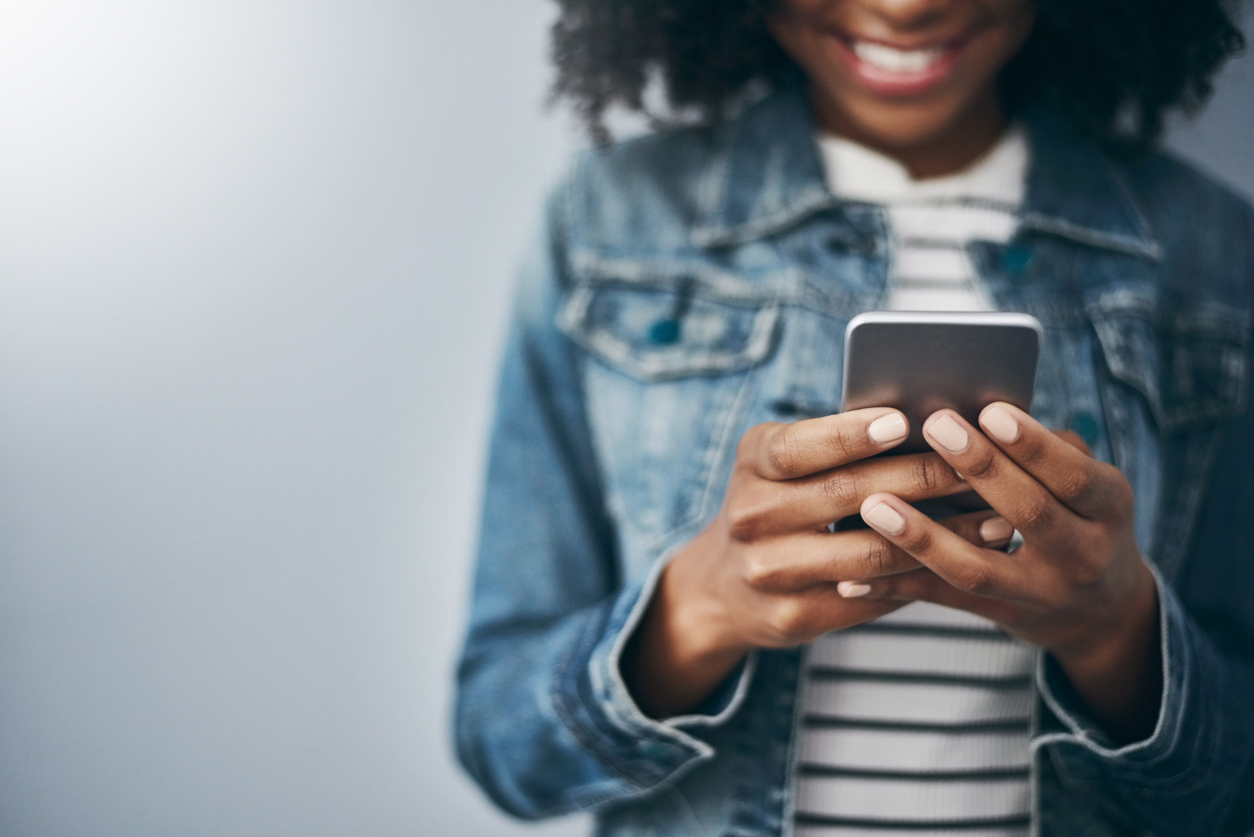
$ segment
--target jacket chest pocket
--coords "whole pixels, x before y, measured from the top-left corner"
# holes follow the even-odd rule
[[[1213,303],[1162,311],[1152,300],[1125,291],[1101,299],[1090,305],[1088,310],[1112,376],[1133,387],[1144,396],[1161,433],[1171,434],[1199,424],[1211,424],[1239,415],[1246,407],[1250,337],[1250,313],[1223,304]]]
[[[735,447],[736,433],[746,406],[742,393],[750,370],[768,360],[774,348],[782,314],[779,301],[752,295],[752,288],[736,287],[731,294],[683,272],[631,282],[599,278],[576,285],[558,314],[557,326],[588,353],[584,375],[587,410],[612,512],[625,530],[624,537],[641,539],[629,553],[647,552],[666,535],[712,513],[710,506],[722,493],[710,477]]]
[[[637,380],[652,382],[729,372],[751,367],[766,358],[772,347],[781,309],[776,304],[723,300],[699,293],[695,282],[678,279],[669,287],[581,286],[574,291],[559,316],[559,327],[600,360]]]

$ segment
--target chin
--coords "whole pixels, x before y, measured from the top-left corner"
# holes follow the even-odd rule
[[[964,110],[961,106],[946,102],[933,104],[913,102],[869,105],[861,102],[839,103],[842,113],[859,135],[883,147],[907,149],[925,145],[930,141],[949,132],[961,122]]]

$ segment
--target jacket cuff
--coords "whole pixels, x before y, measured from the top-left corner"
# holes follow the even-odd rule
[[[1197,663],[1190,635],[1190,623],[1173,591],[1153,568],[1159,604],[1159,630],[1162,687],[1159,709],[1152,733],[1142,740],[1118,746],[1091,716],[1084,703],[1052,655],[1044,654],[1039,659],[1036,674],[1037,687],[1048,711],[1042,719],[1041,734],[1032,740],[1032,750],[1048,745],[1060,745],[1051,749],[1061,771],[1075,783],[1100,785],[1111,781],[1158,784],[1175,784],[1206,772],[1204,763],[1213,752],[1213,743],[1205,740],[1211,730],[1198,722],[1195,711]]]
[[[659,559],[643,581],[627,586],[619,593],[603,621],[585,631],[585,639],[559,673],[554,702],[570,730],[605,763],[644,789],[675,780],[692,768],[715,757],[715,748],[693,734],[701,729],[719,726],[731,718],[743,704],[756,666],[756,652],[752,652],[738,669],[693,713],[660,720],[649,717],[640,709],[627,687],[620,668],[623,651],[648,608],[670,553]]]

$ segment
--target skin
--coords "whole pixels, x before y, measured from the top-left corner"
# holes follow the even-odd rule
[[[1117,467],[1094,460],[1080,441],[1059,438],[1012,404],[994,403],[981,412],[979,430],[950,410],[938,411],[924,422],[924,438],[1024,538],[1024,545],[1009,555],[968,543],[922,515],[890,490],[869,495],[859,510],[869,525],[921,563],[923,568],[888,578],[837,584],[840,594],[866,601],[929,601],[988,617],[1008,633],[1050,652],[1099,720],[1117,740],[1132,741],[1152,731],[1161,692],[1156,582],[1135,544],[1132,488]]]
[[[1116,468],[1093,460],[1078,438],[1052,433],[1011,405],[986,408],[976,429],[948,410],[927,419],[923,434],[936,453],[868,459],[905,439],[905,417],[890,409],[861,410],[788,424],[759,424],[742,437],[722,508],[710,525],[674,555],[623,658],[623,676],[641,708],[659,718],[692,710],[734,671],[751,649],[789,647],[880,616],[917,599],[984,615],[1006,632],[1049,651],[1107,733],[1122,743],[1145,737],[1152,730],[1161,694],[1156,583],[1134,542],[1132,488]],[[948,174],[982,156],[1006,126],[995,88],[996,74],[1019,48],[1033,24],[1029,0],[784,0],[770,20],[772,34],[809,74],[815,111],[823,127],[897,157],[917,177]],[[962,38],[961,59],[940,83],[904,96],[863,84],[834,46],[835,33],[914,50]],[[919,514],[909,503],[975,489],[993,509],[938,522]],[[827,524],[859,512],[872,529],[831,533]],[[1010,555],[1003,551],[1014,528],[1025,544]]]
[[[1007,122],[994,85],[997,73],[1019,49],[1034,24],[1034,9],[1028,0],[783,0],[767,23],[775,39],[805,71],[811,83],[812,101],[819,123],[828,130],[897,158],[917,177],[933,177],[961,169],[987,151],[1001,133]],[[964,39],[963,57],[951,75],[935,89],[915,95],[886,95],[866,87],[838,54],[840,38],[855,37],[904,49],[922,48]]]

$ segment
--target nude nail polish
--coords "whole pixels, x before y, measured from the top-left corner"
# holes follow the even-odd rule
[[[845,598],[855,598],[865,596],[871,592],[871,586],[867,584],[845,581],[837,584],[837,590],[840,595]]]
[[[882,444],[899,441],[907,435],[907,425],[903,416],[897,412],[879,418],[871,422],[867,429],[868,435],[874,442]]]
[[[905,529],[905,519],[894,509],[882,501],[863,514],[864,520],[870,525],[891,535],[900,535]]]
[[[954,453],[962,453],[968,449],[970,440],[967,431],[963,428],[949,415],[943,415],[925,429],[928,435],[949,452]]]
[[[982,523],[979,530],[980,537],[984,543],[990,543],[1006,541],[1010,539],[1014,532],[1014,528],[1006,519],[999,517],[995,517],[987,520]]]
[[[1019,438],[1020,430],[1018,422],[1003,408],[998,405],[992,405],[985,410],[980,418],[980,423],[997,441],[1008,444],[1014,442]]]

